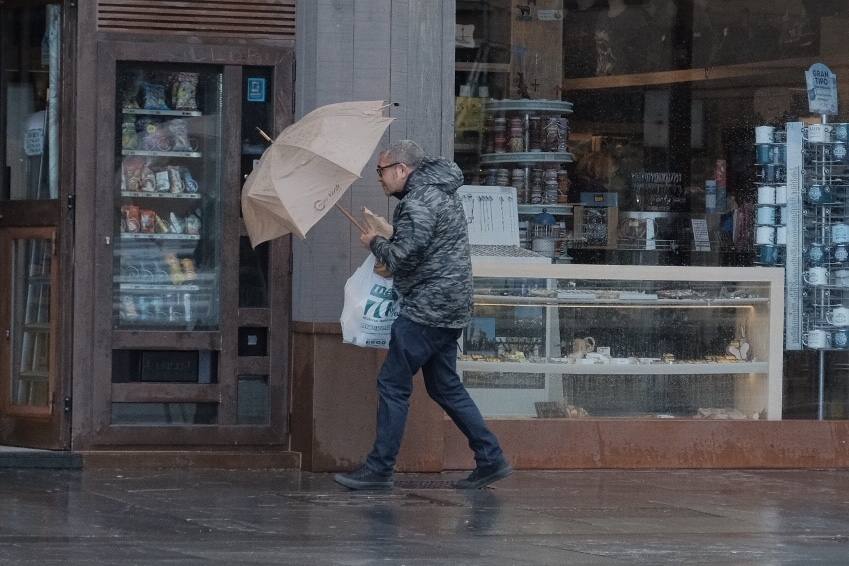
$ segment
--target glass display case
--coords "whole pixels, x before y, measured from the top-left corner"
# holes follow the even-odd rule
[[[174,64],[120,62],[117,69],[116,164],[114,221],[113,324],[115,328],[210,329],[217,329],[219,321],[220,244],[222,142],[223,75],[220,67]]]
[[[783,270],[764,268],[730,268],[720,272],[702,267],[674,268],[619,266],[614,273],[606,266],[551,265],[513,266],[479,263],[475,265],[475,306],[472,322],[463,334],[459,365],[464,383],[486,417],[598,417],[724,419],[781,419]]]

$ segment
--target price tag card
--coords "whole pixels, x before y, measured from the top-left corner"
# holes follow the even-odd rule
[[[706,219],[702,218],[700,219],[691,219],[695,248],[696,251],[711,251],[708,229]]]

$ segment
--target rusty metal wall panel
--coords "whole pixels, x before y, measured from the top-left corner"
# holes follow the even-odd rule
[[[97,30],[127,33],[154,33],[166,35],[182,35],[294,40],[295,36],[296,0],[98,0],[97,15]]]
[[[849,421],[784,420],[780,421],[644,420],[608,419],[516,419],[488,421],[493,431],[498,437],[508,458],[517,469],[743,469],[808,468],[849,468]],[[472,468],[474,463],[465,439],[449,420],[443,423],[445,438],[444,469]]]

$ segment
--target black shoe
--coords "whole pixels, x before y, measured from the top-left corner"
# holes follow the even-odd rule
[[[387,475],[377,474],[364,465],[357,470],[347,473],[342,473],[334,475],[334,480],[338,483],[352,490],[379,489],[390,489],[393,485],[393,479],[392,475]]]
[[[483,467],[478,467],[470,473],[468,477],[455,482],[454,487],[458,489],[479,489],[497,481],[507,477],[513,473],[512,467],[505,460],[499,463],[491,466]]]

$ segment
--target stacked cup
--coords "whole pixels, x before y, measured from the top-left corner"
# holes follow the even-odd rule
[[[760,185],[758,189],[758,198],[755,210],[755,239],[758,249],[759,263],[768,266],[778,265],[782,262],[783,248],[786,243],[786,226],[782,224],[781,214],[783,205],[778,203],[779,196],[786,205],[786,186]]]
[[[776,133],[775,127],[768,125],[755,126],[756,163],[762,170],[761,180],[758,187],[757,202],[755,209],[755,241],[758,247],[758,263],[768,266],[781,265],[787,240],[786,214],[787,194],[784,171],[786,164],[786,148],[780,132]]]
[[[774,141],[775,128],[772,126],[764,125],[755,127],[756,155],[758,165],[766,165],[774,163],[774,153],[775,149],[773,145]]]

